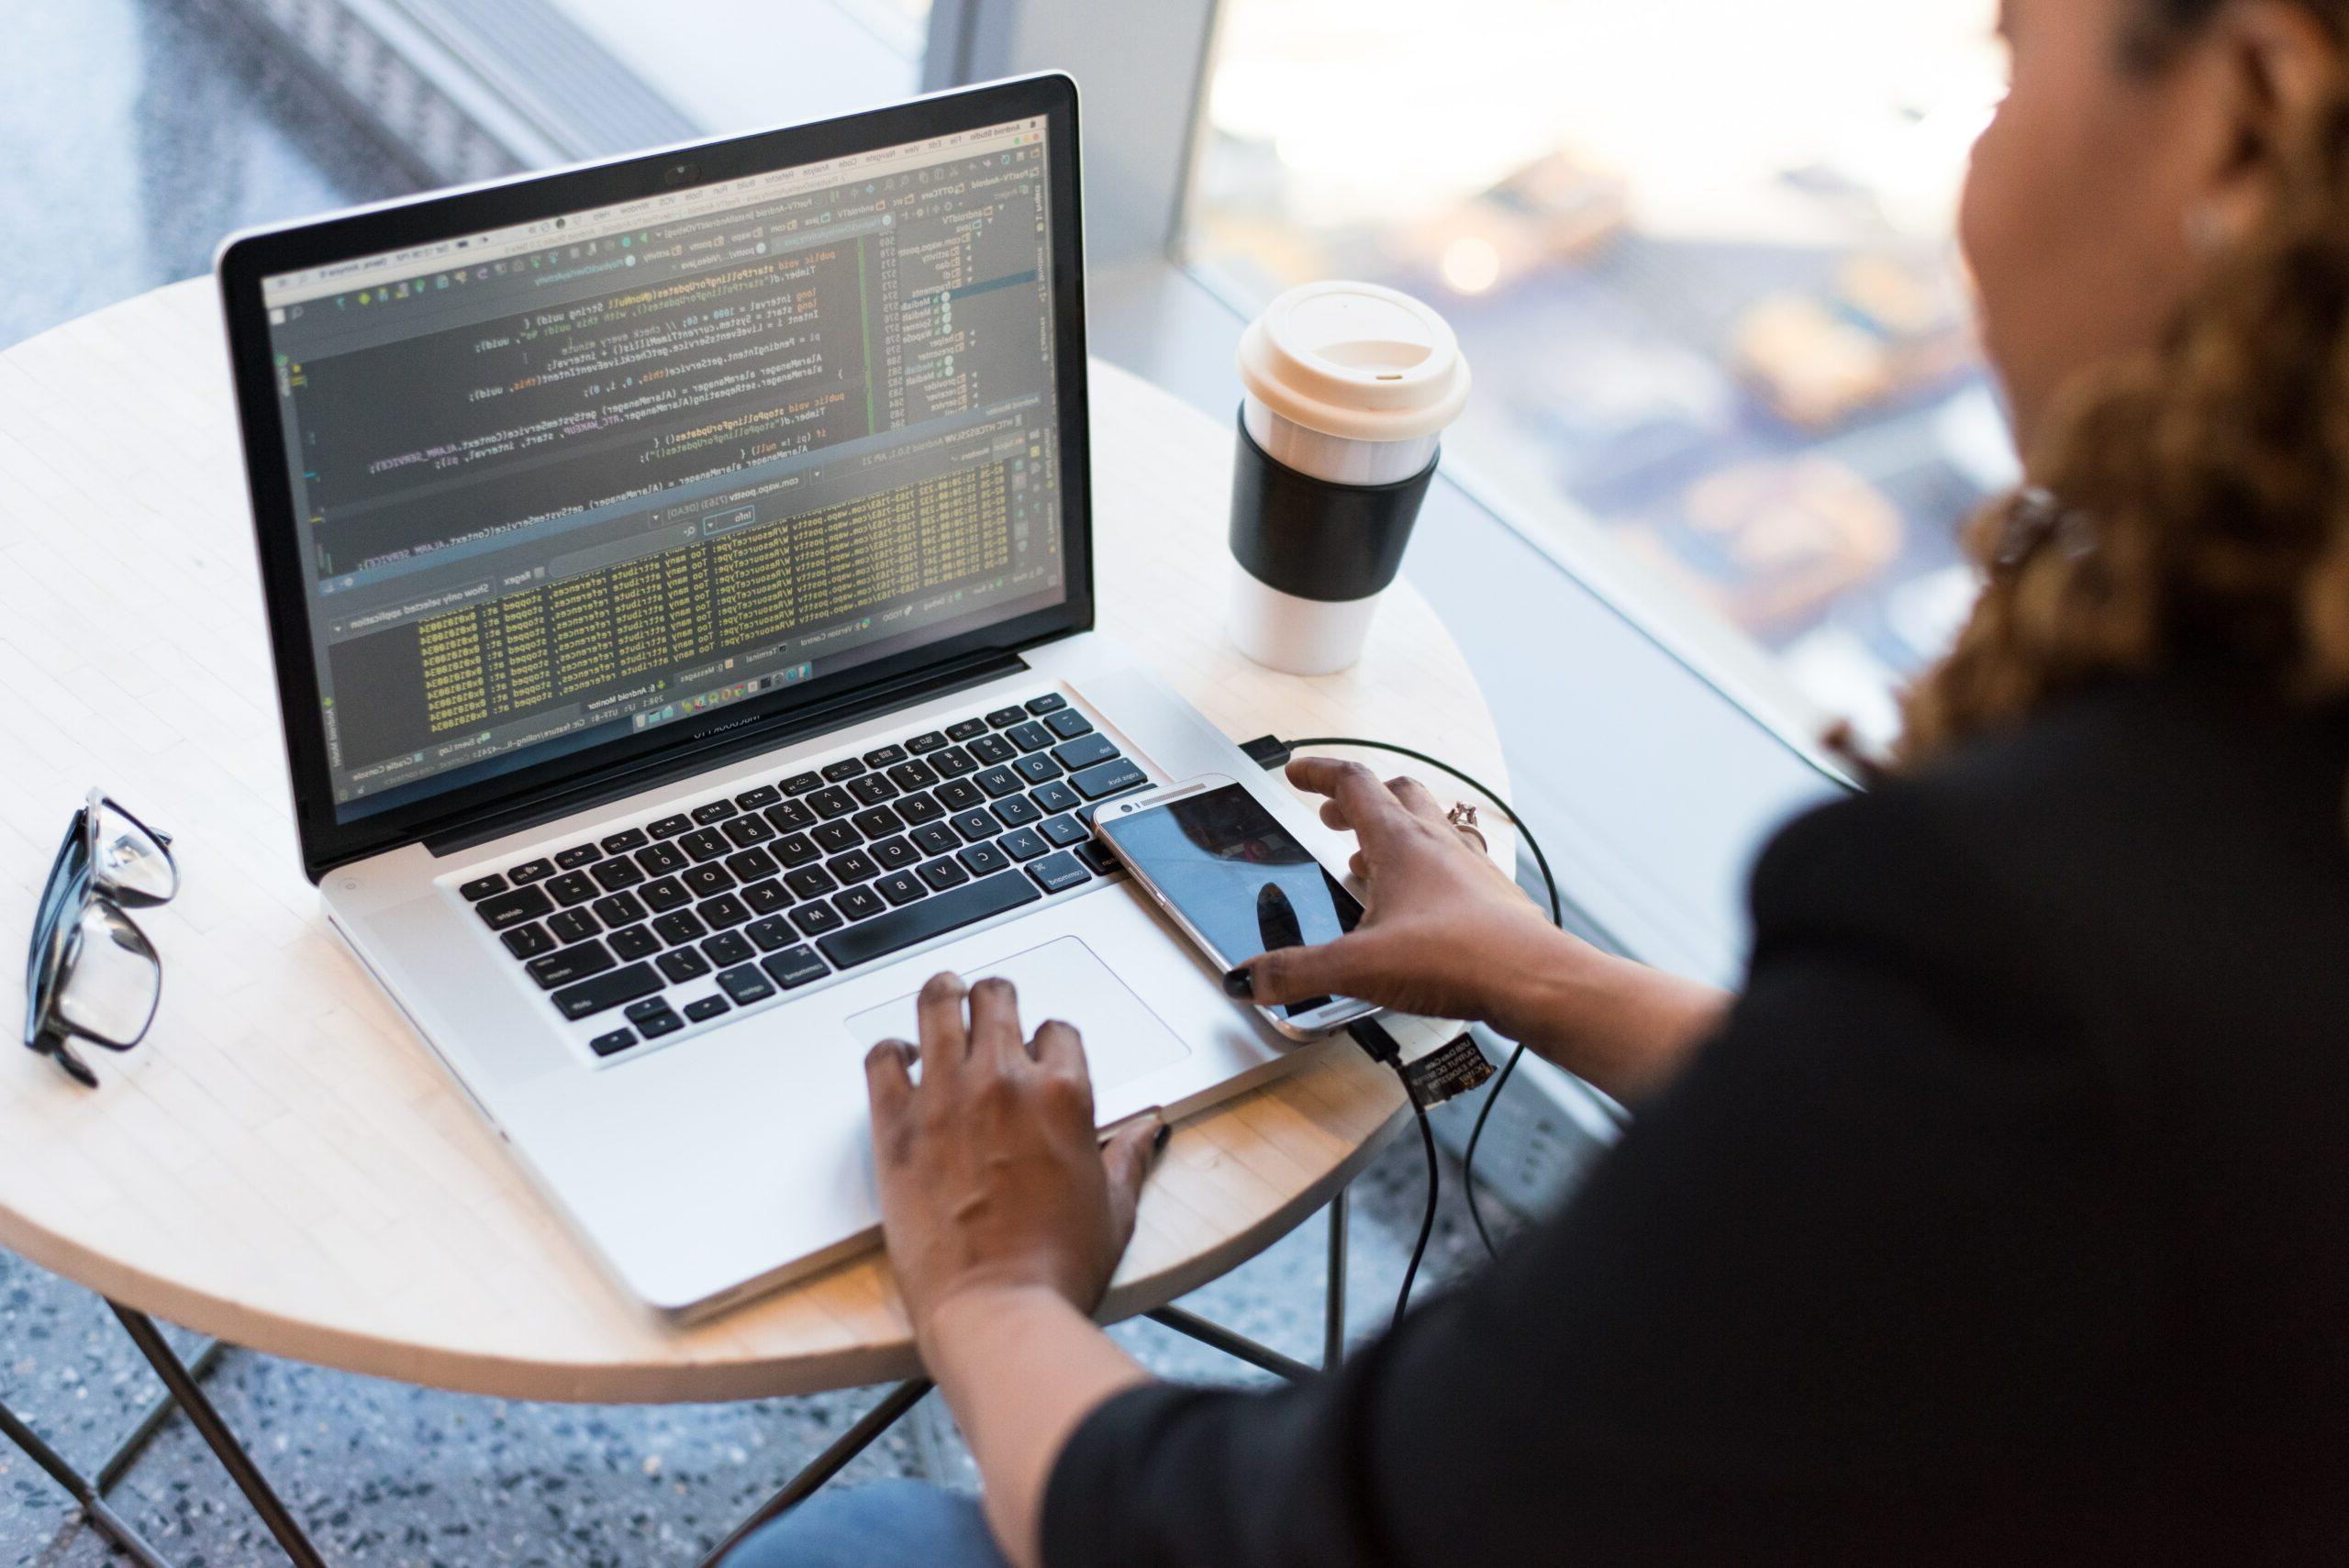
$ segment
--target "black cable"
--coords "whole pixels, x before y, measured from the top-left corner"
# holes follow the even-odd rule
[[[1511,823],[1534,860],[1543,881],[1553,923],[1564,929],[1563,905],[1558,882],[1538,841],[1521,817],[1497,792],[1462,771],[1423,752],[1391,743],[1352,737],[1318,737],[1275,743],[1275,751],[1286,753],[1276,762],[1266,761],[1274,752],[1261,750],[1257,742],[1245,749],[1264,767],[1278,766],[1297,750],[1335,747],[1379,751],[1402,756],[1440,771],[1479,793]],[[1473,1125],[1463,1157],[1465,1196],[1474,1226],[1489,1258],[1497,1254],[1480,1209],[1474,1177],[1474,1161],[1488,1119],[1526,1051],[1522,1042],[1516,1044],[1495,1079]],[[1434,1168],[1433,1144],[1423,1110],[1414,1095],[1413,1103],[1427,1135],[1431,1174]],[[1407,1299],[1410,1282],[1407,1274],[1404,1296]],[[1427,1243],[1424,1227],[1419,1246]]]
[[[1399,1045],[1375,1018],[1364,1018],[1348,1026],[1348,1032],[1373,1060],[1387,1065],[1396,1073],[1413,1111],[1421,1136],[1427,1164],[1427,1193],[1419,1230],[1404,1274],[1390,1325],[1390,1332],[1402,1319],[1432,1233],[1440,1193],[1440,1166],[1431,1128],[1424,1102],[1405,1068]]]

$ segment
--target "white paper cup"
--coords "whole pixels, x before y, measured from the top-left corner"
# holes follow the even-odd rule
[[[1416,511],[1419,491],[1382,506],[1372,495],[1427,475],[1437,460],[1442,434],[1465,404],[1470,374],[1451,328],[1431,307],[1397,291],[1361,283],[1323,283],[1292,290],[1273,302],[1242,337],[1239,369],[1246,391],[1233,524],[1236,553],[1228,626],[1236,645],[1254,661],[1287,673],[1333,673],[1359,661],[1386,581],[1362,593],[1367,550],[1397,559]],[[1247,469],[1264,459],[1309,483],[1300,485],[1275,473],[1281,515],[1249,515],[1267,486],[1249,484]],[[1353,539],[1338,517],[1353,516],[1359,502],[1379,516],[1378,539]],[[1298,508],[1326,508],[1320,518]]]

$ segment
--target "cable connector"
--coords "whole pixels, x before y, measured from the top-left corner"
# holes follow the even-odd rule
[[[1273,771],[1283,767],[1291,760],[1295,747],[1268,733],[1242,744],[1241,751],[1265,771]]]
[[[1375,1018],[1364,1018],[1346,1025],[1346,1030],[1358,1046],[1375,1062],[1390,1066],[1399,1074],[1403,1073],[1401,1049],[1398,1043]]]

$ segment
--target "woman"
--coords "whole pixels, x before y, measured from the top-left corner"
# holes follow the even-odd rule
[[[1435,1015],[1478,1016],[1638,1107],[1638,1124],[1564,1214],[1320,1385],[1252,1396],[1159,1387],[1087,1321],[1126,1240],[1149,1158],[1147,1129],[1096,1151],[1078,1040],[1054,1022],[1024,1042],[1009,991],[940,978],[923,994],[919,1086],[893,1046],[869,1062],[887,1243],[924,1357],[974,1446],[1000,1553],[1021,1567],[1674,1562],[2341,1561],[2349,1557],[2349,0],[2007,0],[2012,93],[1978,148],[1961,227],[2031,476],[2051,497],[1989,519],[1974,539],[1988,584],[1954,653],[1911,694],[1895,776],[1786,830],[1755,872],[1750,978],[1733,1000],[1601,955],[1558,933],[1449,828],[1424,789],[1321,762],[1291,772],[1359,841],[1373,919],[1334,946],[1267,954],[1230,984],[1266,1003],[1337,990]],[[740,1562],[955,1564],[996,1561],[966,1505],[905,1491],[840,1494],[758,1539]]]

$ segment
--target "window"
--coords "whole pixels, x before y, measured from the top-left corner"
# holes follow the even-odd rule
[[[1187,246],[1192,261],[1248,309],[1293,283],[1350,274],[1396,285],[1435,303],[1456,324],[1479,381],[1470,412],[1448,441],[1453,473],[1490,491],[1520,527],[1568,551],[1603,550],[1616,572],[1723,627],[1812,706],[1888,730],[1891,685],[1943,648],[1973,597],[1954,525],[2015,472],[2006,425],[1972,342],[1951,225],[1965,154],[2000,89],[1990,0],[1792,0],[1764,6],[1708,0],[1226,0]]]

